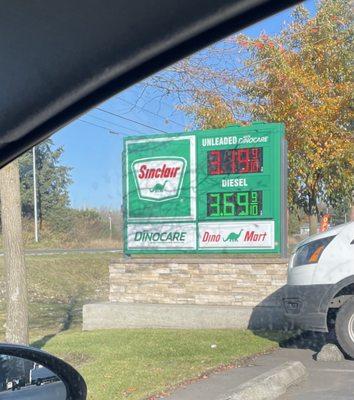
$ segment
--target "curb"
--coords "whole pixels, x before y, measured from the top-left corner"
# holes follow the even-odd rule
[[[297,384],[307,377],[307,371],[304,365],[298,361],[290,361],[292,362],[287,362],[256,377],[242,384],[230,395],[220,398],[220,400],[270,400],[275,399],[284,394],[290,386]]]

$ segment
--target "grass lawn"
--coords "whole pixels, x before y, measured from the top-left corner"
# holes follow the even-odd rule
[[[78,368],[87,382],[90,400],[118,400],[123,399],[138,400],[168,389],[169,387],[198,376],[202,373],[218,366],[232,363],[239,359],[257,353],[268,351],[278,346],[275,341],[255,335],[251,331],[241,330],[173,330],[151,329],[132,330],[123,329],[86,332],[75,331],[59,333],[45,345],[44,349],[63,358]]]
[[[26,261],[28,272],[28,291],[30,303],[30,332],[32,338],[56,333],[63,329],[69,329],[81,326],[82,318],[82,305],[89,302],[107,301],[109,288],[108,266],[113,254],[68,254],[37,256],[27,256]],[[5,286],[2,282],[4,278],[4,258],[0,256],[0,341],[4,334],[4,319],[5,311],[4,306]]]

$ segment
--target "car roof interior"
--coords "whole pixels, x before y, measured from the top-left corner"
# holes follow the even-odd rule
[[[131,0],[41,0],[1,0],[0,49],[1,58],[0,69],[1,94],[0,99],[0,168],[71,121],[106,99],[174,62],[236,31],[297,3],[292,0]]]

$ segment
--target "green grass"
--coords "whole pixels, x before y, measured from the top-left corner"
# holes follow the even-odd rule
[[[89,387],[89,400],[121,400],[128,399],[133,400],[142,399],[159,392],[168,390],[167,388],[189,379],[197,377],[202,373],[218,366],[232,363],[239,359],[258,353],[268,351],[276,347],[276,342],[267,338],[258,336],[250,331],[242,330],[176,330],[148,329],[132,330],[111,330],[87,332],[63,332],[56,336],[45,345],[44,349],[65,359],[77,367],[84,377]],[[216,344],[216,349],[210,346]]]
[[[82,305],[88,302],[107,301],[109,288],[108,277],[108,267],[112,254],[60,254],[62,255],[26,256],[28,284],[28,291],[30,302],[30,327],[31,337],[37,337],[43,335],[54,334],[61,330],[81,326],[82,316]],[[5,316],[4,299],[5,288],[3,283],[4,275],[3,256],[0,260],[0,340],[4,333],[4,320]]]

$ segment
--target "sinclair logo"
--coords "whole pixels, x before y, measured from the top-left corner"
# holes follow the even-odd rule
[[[187,162],[183,157],[150,157],[152,158],[147,158],[135,160],[132,164],[132,169],[138,193],[140,199],[152,201],[164,201],[177,198],[179,197],[185,173]]]

